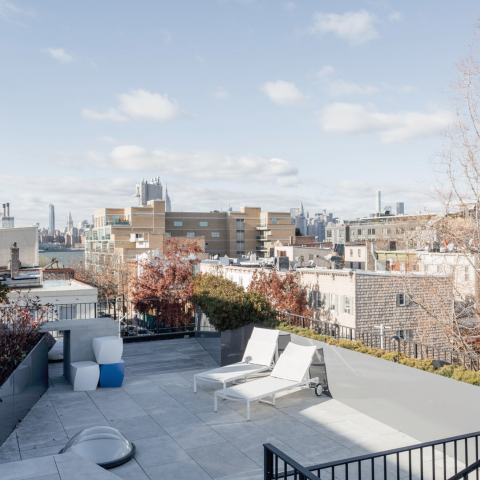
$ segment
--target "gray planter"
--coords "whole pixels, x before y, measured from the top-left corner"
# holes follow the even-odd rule
[[[46,337],[44,336],[23,361],[15,370],[0,388],[0,444],[1,446],[18,424],[26,415],[48,388],[48,349]]]

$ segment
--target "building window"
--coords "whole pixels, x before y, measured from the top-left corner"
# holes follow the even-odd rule
[[[287,256],[286,255],[286,251],[279,251],[277,252],[278,256],[283,257]]]
[[[276,225],[277,223],[277,218],[271,218],[271,224],[272,224]]]
[[[328,238],[332,238],[332,230],[327,230],[326,233],[326,237]]]
[[[172,237],[172,236],[171,232],[165,232],[166,236],[168,237]]]
[[[239,229],[244,229],[244,219],[236,219],[236,228]]]
[[[467,281],[471,280],[470,279],[469,268],[469,266],[465,266],[465,270],[464,274],[465,274],[464,280]]]
[[[358,249],[358,257],[361,257],[361,249]]]
[[[195,237],[195,232],[187,232],[187,237]]]
[[[352,312],[352,297],[348,296],[344,296],[343,312],[347,314],[351,314]]]
[[[244,255],[244,251],[237,250],[236,254],[238,255],[236,256]]]
[[[211,235],[213,237],[218,237],[216,238],[220,237],[220,232],[212,232]]]
[[[382,233],[383,231],[383,235],[389,235],[391,232],[390,228],[383,228]]]
[[[239,240],[244,240],[245,238],[245,234],[244,230],[237,230],[236,233],[236,239]]]
[[[208,222],[206,221],[200,221],[199,224],[200,227],[206,227],[208,226]]]
[[[400,338],[406,340],[412,340],[413,336],[413,334],[412,330],[408,329],[404,330],[398,330],[396,331],[396,335]]]
[[[179,227],[183,226],[183,221],[174,221],[174,225],[175,227]]]
[[[329,295],[330,299],[329,304],[329,309],[332,311],[336,311],[337,309],[337,295],[335,294],[331,294]]]
[[[399,306],[407,306],[409,302],[409,300],[408,295],[404,294],[397,294],[396,297],[396,305]]]
[[[350,249],[350,256],[353,257],[353,249]]]
[[[309,254],[309,261],[313,260],[313,254]]]

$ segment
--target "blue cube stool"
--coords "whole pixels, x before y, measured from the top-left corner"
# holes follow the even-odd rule
[[[125,373],[125,364],[123,360],[118,363],[112,364],[108,364],[100,365],[100,387],[105,388],[118,388],[122,385]]]

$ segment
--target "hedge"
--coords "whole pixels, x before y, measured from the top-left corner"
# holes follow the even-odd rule
[[[322,335],[312,329],[293,326],[285,322],[279,322],[275,320],[264,323],[264,325],[318,341],[326,342],[327,344],[336,346],[390,361],[394,358],[398,359],[398,352],[390,352],[377,348],[366,346],[363,342],[359,341],[344,339],[336,339],[330,336]],[[480,385],[480,372],[473,371],[469,370],[462,366],[448,365],[435,370],[432,359],[417,359],[411,358],[400,352],[400,364],[443,376],[474,385]]]
[[[211,324],[219,331],[231,330],[236,329],[251,323],[273,322],[276,315],[265,296],[257,292],[246,292],[243,287],[236,284],[222,277],[205,274],[198,274],[193,281],[193,300],[203,311],[209,318]]]

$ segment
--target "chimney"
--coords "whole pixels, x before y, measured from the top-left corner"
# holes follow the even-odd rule
[[[19,249],[16,242],[14,242],[11,248],[10,273],[12,279],[18,277],[19,273],[20,266],[19,253]]]
[[[10,217],[10,214],[9,203],[6,203],[6,216],[9,217]]]
[[[6,215],[6,205],[4,204],[2,204],[3,216],[4,218]]]

